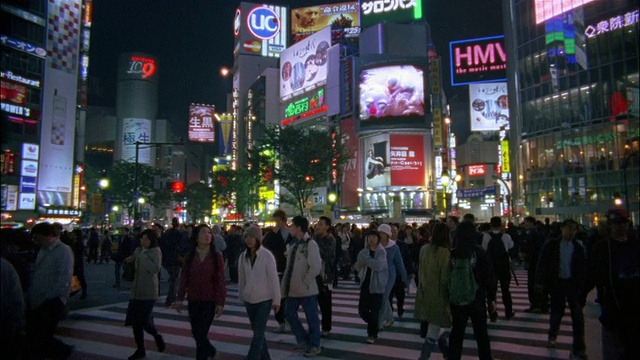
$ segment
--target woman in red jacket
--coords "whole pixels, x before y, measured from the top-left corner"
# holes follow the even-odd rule
[[[188,301],[188,309],[192,333],[197,345],[196,359],[216,358],[217,349],[209,342],[208,333],[214,317],[220,317],[223,311],[226,294],[226,290],[224,270],[224,261],[221,253],[217,251],[212,240],[213,236],[209,226],[203,224],[196,227],[194,233],[196,247],[187,257],[181,273],[180,282],[177,299],[173,306],[180,312],[186,294]]]

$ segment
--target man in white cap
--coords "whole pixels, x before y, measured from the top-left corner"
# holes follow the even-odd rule
[[[407,280],[407,273],[403,263],[401,253],[399,248],[394,240],[391,240],[392,230],[389,224],[381,224],[377,230],[381,240],[380,244],[385,248],[387,256],[388,268],[389,274],[387,283],[383,297],[383,303],[380,312],[380,324],[382,324],[383,328],[389,328],[394,322],[393,312],[390,305],[389,296],[394,286],[397,276],[399,276],[404,284]]]

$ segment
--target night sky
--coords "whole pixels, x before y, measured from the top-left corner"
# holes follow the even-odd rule
[[[231,79],[223,79],[219,74],[219,69],[223,66],[231,67],[233,62],[233,40],[232,23],[235,10],[241,1],[235,0],[94,0],[93,19],[91,36],[90,73],[92,84],[89,106],[115,106],[117,58],[121,53],[137,51],[155,55],[159,60],[159,118],[170,119],[178,135],[186,135],[188,108],[191,103],[213,103],[220,112],[226,110],[226,93],[230,91]],[[437,51],[443,58],[443,84],[449,98],[467,99],[467,87],[450,87],[448,45],[450,41],[503,34],[500,0],[423,0],[425,17],[431,27],[432,35]],[[288,1],[270,1],[271,4],[288,5],[295,8],[307,5],[343,2],[339,1],[324,1],[292,0]],[[454,123],[454,131],[464,134],[469,132],[467,122]]]

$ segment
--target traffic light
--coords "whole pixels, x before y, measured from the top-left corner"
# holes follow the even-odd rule
[[[175,193],[180,193],[184,191],[184,183],[180,181],[174,181],[171,185],[171,190]]]
[[[182,206],[177,206],[174,210],[178,212],[182,212],[184,209],[184,207]]]

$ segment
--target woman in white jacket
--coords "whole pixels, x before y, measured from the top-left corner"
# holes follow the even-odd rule
[[[269,250],[261,247],[262,235],[260,228],[255,224],[246,229],[243,235],[247,250],[242,253],[239,258],[239,298],[244,303],[251,325],[253,336],[246,360],[270,360],[265,334],[267,321],[272,307],[276,313],[280,306],[281,296],[280,287],[275,258]]]

